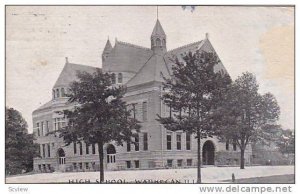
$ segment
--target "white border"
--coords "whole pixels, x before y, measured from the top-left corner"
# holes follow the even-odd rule
[[[1,177],[1,184],[0,193],[9,193],[9,186],[18,187],[28,187],[30,191],[26,193],[36,194],[45,193],[43,194],[52,193],[70,193],[74,194],[93,193],[113,193],[132,194],[139,193],[137,194],[158,193],[170,193],[174,194],[179,193],[200,193],[199,189],[199,185],[124,185],[120,184],[116,185],[99,185],[95,184],[91,185],[69,184],[57,184],[53,185],[47,184],[29,184],[31,185],[19,184],[15,185],[11,184],[4,184],[4,148],[5,136],[1,135],[0,148],[1,158],[0,162],[1,166],[0,171]],[[4,50],[5,52],[4,43],[4,35],[5,5],[15,5],[19,4],[26,5],[32,5],[36,4],[41,5],[49,5],[53,4],[64,5],[90,5],[88,4],[97,5],[108,5],[128,4],[132,5],[167,4],[179,5],[183,4],[190,5],[197,4],[206,5],[204,4],[215,5],[219,4],[226,5],[233,5],[237,4],[248,5],[296,5],[296,27],[299,27],[299,18],[297,12],[297,8],[300,3],[300,1],[292,0],[263,0],[265,1],[257,0],[248,1],[234,0],[201,0],[203,1],[195,0],[182,0],[178,1],[172,0],[167,0],[163,2],[160,0],[145,0],[141,1],[135,0],[130,1],[118,0],[103,1],[95,0],[70,0],[0,0],[1,7],[0,12],[0,36],[2,41],[0,54],[1,58],[1,76],[0,93],[5,95],[5,84],[4,80],[5,74],[4,65]],[[2,110],[0,112],[2,135],[4,132],[5,127],[4,116],[4,99],[4,95],[1,95],[0,99]],[[292,186],[293,193],[298,193],[300,192],[298,175],[300,174],[298,165],[296,163],[296,180],[297,184]],[[300,120],[299,114],[297,114],[299,110],[299,103],[297,103],[296,109],[296,120]],[[296,90],[298,92],[300,86],[296,78]],[[299,75],[299,69],[295,66],[296,75],[295,78]],[[296,151],[299,152],[300,148],[296,141]],[[299,132],[296,132],[296,139],[300,139]],[[296,38],[296,52],[299,40]],[[214,186],[217,184],[205,184],[205,186]],[[299,29],[296,29],[296,37],[299,33]],[[270,185],[273,186],[280,186],[279,185]],[[290,185],[282,185],[286,187]],[[296,96],[298,96],[296,91]]]

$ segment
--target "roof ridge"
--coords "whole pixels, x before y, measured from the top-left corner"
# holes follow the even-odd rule
[[[195,42],[187,44],[188,45],[184,45],[176,48],[168,51],[168,53],[171,52],[181,49],[186,48],[194,44],[200,43],[205,40],[201,40],[196,42]]]
[[[122,41],[119,41],[118,39],[117,43],[119,43],[130,46],[136,48],[147,50],[152,50],[149,48],[141,46],[126,42]]]
[[[80,64],[74,63],[66,63],[66,65],[75,65],[80,66],[93,68],[97,69],[101,69],[101,68],[93,66]]]

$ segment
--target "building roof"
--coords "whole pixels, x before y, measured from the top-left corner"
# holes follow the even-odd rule
[[[112,46],[109,39],[108,39],[106,43],[105,48],[104,47],[103,53],[107,53],[105,52],[109,53],[112,49]]]
[[[69,86],[73,81],[77,80],[77,74],[78,70],[80,72],[94,73],[99,68],[88,66],[78,64],[70,63],[67,62],[64,67],[57,80],[53,88],[64,86]]]
[[[189,52],[195,52],[200,49],[200,50],[205,51],[211,51],[215,52],[215,51],[208,38],[203,40],[199,41],[182,46],[171,50],[167,52],[164,58],[167,64],[168,68],[172,75],[172,67],[174,64],[174,60],[176,57],[180,60],[182,57],[182,55],[184,55],[188,53]],[[215,65],[215,68],[214,68],[216,72],[220,71],[221,69],[227,73],[227,71],[221,61],[219,64]]]
[[[103,65],[103,70],[109,72],[130,72],[137,73],[138,71],[145,62],[150,58],[153,53],[151,49],[139,46],[124,42],[118,41],[116,41],[115,45],[110,53],[104,63],[108,65]]]
[[[153,54],[150,58],[142,67],[132,79],[128,81],[127,85],[128,87],[141,84],[155,81],[162,82],[164,81],[163,77],[168,77],[170,74],[168,70],[168,68],[163,56],[157,54]]]
[[[151,36],[166,36],[166,35],[159,21],[160,20],[157,20]]]
[[[51,100],[46,103],[39,107],[35,110],[32,112],[35,113],[37,111],[49,108],[52,106],[52,100]]]

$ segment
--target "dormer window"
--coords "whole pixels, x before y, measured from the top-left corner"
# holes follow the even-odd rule
[[[112,75],[112,84],[116,84],[116,76],[114,72]]]
[[[123,82],[123,78],[122,73],[119,73],[118,76],[118,83],[122,83]]]

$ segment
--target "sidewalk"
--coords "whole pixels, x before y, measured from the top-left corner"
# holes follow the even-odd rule
[[[257,177],[264,177],[268,176],[279,175],[294,174],[294,166],[256,166],[254,167],[247,167],[242,170],[237,167],[210,167],[202,168],[202,177],[203,183],[224,183],[225,180],[231,180],[232,173],[234,173],[236,180],[241,179]],[[196,181],[197,168],[191,168],[189,169],[172,169],[150,170],[139,170],[117,171],[109,171],[105,172],[105,180],[119,180],[125,182],[133,182],[147,180],[151,180],[156,181],[160,180],[165,181],[179,181],[183,183],[187,182],[192,183]],[[98,180],[99,182],[99,172],[71,172],[69,173],[49,173],[28,175],[22,176],[18,176],[6,178],[6,183],[69,183],[69,180],[73,181],[89,181],[94,184]]]

